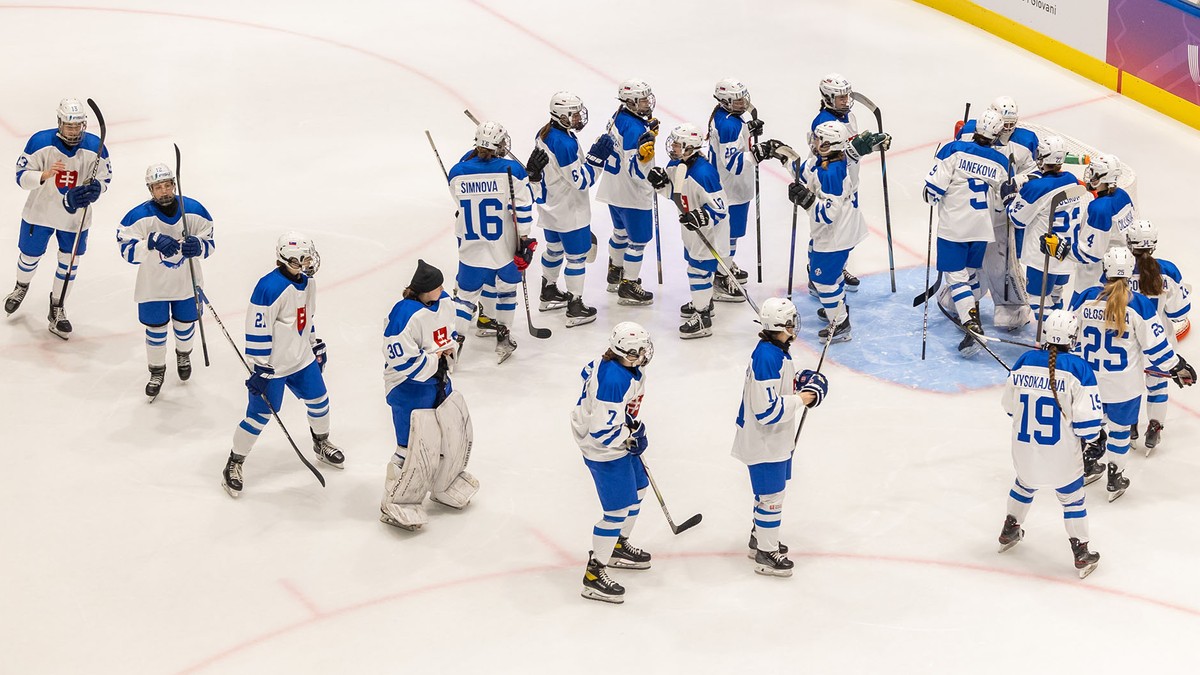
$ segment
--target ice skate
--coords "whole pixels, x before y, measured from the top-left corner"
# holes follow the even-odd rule
[[[1101,460],[1105,452],[1107,437],[1106,431],[1101,429],[1097,438],[1085,446],[1083,451],[1084,469],[1084,481],[1085,486],[1095,482],[1103,476],[1105,471],[1105,465]]]
[[[846,270],[843,270],[843,281],[844,287],[847,292],[858,292],[860,285],[860,279]]]
[[[187,381],[190,377],[192,373],[192,367],[190,359],[190,352],[181,352],[177,350],[176,352],[177,360],[177,372],[178,376],[181,381]]]
[[[808,283],[808,291],[810,296],[819,299],[819,294],[813,281],[809,280]]]
[[[556,283],[552,283],[543,277],[540,298],[539,312],[551,311],[565,308],[568,304],[571,296],[559,289]]]
[[[964,334],[962,339],[957,347],[958,351],[963,358],[969,358],[980,352],[983,349],[978,338],[968,334]],[[980,336],[984,335],[983,329],[977,319],[972,318],[962,325],[963,330],[974,334]]]
[[[149,366],[150,377],[148,382],[145,387],[145,394],[148,398],[150,403],[153,403],[160,392],[165,378],[166,366]]]
[[[827,326],[823,327],[818,333],[818,338],[822,341],[828,340],[832,343],[846,342],[851,340],[851,326],[848,313],[846,318],[839,324],[835,327]],[[833,333],[830,339],[830,332],[831,328]]]
[[[653,293],[647,291],[642,287],[640,279],[630,280],[626,279],[621,281],[617,292],[618,296],[618,304],[623,305],[630,305],[634,306],[649,305],[653,303]]]
[[[748,552],[747,557],[751,559],[755,559],[758,549],[758,543],[756,535],[754,531],[751,532],[748,544]],[[779,553],[786,556],[789,551],[789,547],[781,542],[778,545],[778,549]]]
[[[5,298],[5,310],[8,315],[12,315],[21,305],[28,291],[29,285],[17,282],[12,292]]]
[[[236,498],[239,496],[243,486],[242,476],[243,464],[245,457],[237,455],[231,452],[222,474],[222,486],[231,497]]]
[[[651,568],[651,554],[630,544],[626,537],[620,536],[609,561],[609,566],[617,568],[644,570]]]
[[[713,299],[720,302],[739,303],[745,301],[745,296],[741,289],[728,277],[724,275],[719,274],[714,278],[713,291]]]
[[[594,307],[590,307],[585,304],[581,298],[568,294],[570,300],[567,307],[566,316],[566,327],[573,327],[590,323],[596,320],[597,311]]]
[[[1130,432],[1130,438],[1131,444],[1139,439],[1139,435],[1138,424],[1134,423],[1131,427]]]
[[[485,315],[481,312],[476,321],[476,336],[481,337],[488,337],[496,335],[498,322]]]
[[[731,262],[731,269],[734,279],[743,284],[747,282],[749,278],[749,275],[747,271],[743,270],[734,263]]]
[[[694,306],[690,301],[680,307],[680,318],[685,320],[690,318],[697,312]],[[708,309],[710,316],[715,315],[715,306],[711,302]]]
[[[693,314],[679,328],[680,337],[683,339],[693,339],[710,336],[712,335],[712,327],[711,312],[712,304],[710,303],[709,307],[699,312]]]
[[[583,580],[582,597],[599,601],[617,604],[623,604],[625,588],[608,577],[606,567],[594,558],[593,554],[589,551],[589,559]]]
[[[1113,502],[1124,494],[1130,484],[1130,480],[1124,476],[1114,463],[1108,463],[1108,480],[1107,484],[1108,498],[1108,502]]]
[[[1082,542],[1075,538],[1070,538],[1070,543],[1074,557],[1074,563],[1081,579],[1085,578],[1097,567],[1100,556],[1099,552],[1088,551],[1088,542]]]
[[[344,456],[341,450],[328,440],[329,434],[317,434],[310,429],[313,441],[313,449],[321,461],[335,468],[344,469]]]
[[[1152,453],[1155,447],[1159,444],[1161,437],[1161,433],[1164,427],[1160,421],[1151,419],[1147,428],[1147,434],[1143,443],[1144,452],[1147,457]]]
[[[1012,515],[1008,515],[1005,519],[999,539],[1000,547],[998,552],[1002,553],[1010,549],[1019,543],[1023,538],[1024,532],[1020,525]]]
[[[502,364],[513,354],[517,347],[517,344],[511,336],[509,328],[497,322],[493,322],[496,326],[496,352],[498,360],[498,364]]]
[[[608,266],[607,275],[607,291],[611,293],[619,292],[619,288],[623,278],[623,267],[614,265],[610,259]]]
[[[54,303],[53,295],[51,293],[48,317],[49,324],[48,328],[50,332],[65,340],[69,339],[72,329],[72,325],[66,317],[64,309],[62,305]]]
[[[794,564],[785,554],[780,551],[770,552],[757,550],[754,558],[755,566],[755,572],[762,575],[784,577],[788,577],[792,576]]]

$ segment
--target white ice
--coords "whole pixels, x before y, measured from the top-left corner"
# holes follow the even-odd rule
[[[652,308],[621,308],[603,291],[603,255],[588,271],[588,300],[599,307],[600,321],[567,331],[559,314],[534,314],[555,336],[538,343],[518,320],[516,356],[497,368],[487,340],[471,339],[454,382],[472,405],[476,442],[471,466],[483,489],[464,513],[432,506],[428,528],[410,535],[379,523],[377,505],[394,438],[381,384],[381,327],[420,256],[453,274],[452,204],[422,131],[430,129],[447,163],[469,149],[473,130],[461,110],[506,123],[523,158],[554,90],[576,91],[590,107],[589,144],[614,108],[617,82],[635,75],[653,84],[664,125],[708,119],[713,82],[730,75],[746,81],[771,135],[802,146],[822,75],[836,69],[880,105],[895,141],[888,162],[896,263],[908,285],[890,296],[878,161],[863,166],[862,206],[875,233],[853,255],[850,268],[872,283],[850,302],[900,307],[891,325],[856,322],[856,333],[897,332],[895,370],[950,371],[961,367],[943,331],[929,361],[917,365],[921,318],[907,304],[924,270],[928,212],[918,193],[935,144],[946,139],[966,100],[980,108],[999,93],[1016,97],[1025,116],[1115,152],[1138,172],[1140,208],[1162,228],[1161,253],[1195,276],[1200,267],[1192,207],[1200,140],[1194,131],[974,28],[908,1],[866,0],[743,3],[691,2],[161,2],[114,0],[94,8],[0,4],[0,156],[16,159],[30,133],[53,125],[55,104],[64,96],[92,97],[105,113],[116,181],[96,206],[93,236],[67,307],[76,331],[68,343],[47,333],[44,315],[54,256],[45,257],[25,306],[0,328],[4,465],[0,487],[0,673],[748,672],[754,670],[825,673],[1196,672],[1194,637],[1200,625],[1195,438],[1199,430],[1197,392],[1174,389],[1164,442],[1150,460],[1133,451],[1130,492],[1110,505],[1100,484],[1088,488],[1093,547],[1104,556],[1090,579],[1076,579],[1056,499],[1040,494],[1025,526],[1027,540],[1003,556],[994,552],[1012,476],[1007,418],[998,407],[1000,367],[976,357],[981,376],[959,395],[937,394],[866,376],[833,345],[825,366],[833,386],[827,402],[808,417],[785,507],[782,535],[797,565],[791,580],[758,577],[745,555],[751,504],[746,470],[728,455],[743,374],[757,331],[745,306],[720,305],[713,338],[681,342],[676,307],[687,299],[677,224],[662,202],[664,286],[649,261],[642,277],[659,298]],[[183,149],[182,187],[215,216],[219,250],[207,264],[208,294],[239,346],[249,290],[271,267],[275,237],[292,227],[314,235],[323,256],[317,329],[329,345],[333,438],[348,455],[346,471],[327,470],[324,490],[300,464],[276,427],[268,427],[246,464],[246,490],[237,502],[220,490],[220,473],[246,401],[241,364],[213,320],[205,322],[212,364],[181,385],[171,371],[158,402],[146,405],[143,337],[132,298],[135,270],[119,258],[112,233],[123,213],[147,197],[141,176],[148,163],[172,159],[172,142]],[[633,538],[655,555],[652,571],[614,573],[629,591],[620,608],[582,600],[578,588],[599,505],[567,426],[582,364],[601,354],[610,326],[626,318],[646,323],[657,344],[644,409],[652,446],[648,460],[677,520],[702,511],[704,523],[676,538],[649,497]],[[758,299],[785,292],[791,211],[779,169],[763,172],[764,283],[749,286]],[[0,193],[0,249],[12,265],[24,193],[9,182]],[[816,321],[807,298],[798,361],[812,367]],[[282,418],[308,453],[302,407],[289,397]],[[594,203],[594,224],[602,241],[609,231],[607,211]],[[753,273],[754,237],[737,256]]]

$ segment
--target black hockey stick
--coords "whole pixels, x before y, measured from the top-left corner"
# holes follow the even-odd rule
[[[692,516],[677,526],[671,516],[661,492],[658,487],[648,467],[643,458],[642,462],[643,468],[673,534],[677,535],[693,527],[701,522],[702,518],[702,514],[698,513]]]
[[[425,129],[425,134],[434,153],[443,174],[447,181],[449,181],[448,174],[439,152],[429,131]]]
[[[259,395],[266,405],[272,416],[277,423],[300,460],[315,476],[322,487],[326,485],[325,479],[318,469],[304,456],[267,398],[264,393]],[[253,371],[225,327],[212,305],[201,290],[200,297],[210,312],[229,343],[236,353],[247,372],[253,375]]]
[[[1042,272],[1042,280],[1038,311],[1038,318],[1035,336],[1035,341],[1040,345],[1042,338],[1042,329],[1045,313],[1045,302],[1048,289],[1049,265],[1050,253],[1047,247],[1044,253],[1044,260]],[[1050,203],[1047,230],[1047,234],[1053,233],[1055,216],[1061,203],[1067,199],[1067,190],[1063,189],[1053,196]],[[1063,244],[1060,238],[1059,245]]]
[[[90,204],[84,207],[80,220],[79,230],[74,238],[68,266],[64,273],[64,282],[57,304],[59,308],[63,306],[78,254],[79,241],[83,235]],[[103,160],[106,135],[106,126],[104,118],[98,106],[93,99],[88,98],[87,103],[95,115],[100,129],[99,145],[95,162],[84,185],[91,183],[97,177],[99,165]],[[83,137],[81,131],[80,143],[82,144]]]
[[[1008,212],[1008,204],[1004,204],[1006,228],[1005,265],[1005,284],[1003,293],[1005,302],[1009,302],[1009,290],[1012,280],[1009,272],[1010,268],[1009,249],[1011,248],[1008,244],[1012,239],[1013,235],[1011,218]],[[1015,155],[1010,152],[1008,156],[1009,163],[1008,172],[1008,178],[1010,183],[1014,180],[1015,160]]]
[[[663,284],[662,250],[661,245],[661,233],[659,217],[658,200],[658,195],[656,191],[653,193],[652,210],[653,226],[655,241],[657,264],[657,280],[659,285]]]
[[[761,284],[763,280],[762,237],[760,204],[761,200],[760,193],[760,169],[757,160],[754,165],[755,222],[756,236],[757,282]],[[751,106],[749,110],[752,120],[758,121],[757,107]],[[757,144],[760,140],[760,134],[755,134],[751,140],[752,146]]]
[[[820,373],[829,346],[832,342],[834,333],[834,324],[830,323],[827,328],[827,337],[820,356],[815,372]],[[806,404],[803,411],[794,438],[793,453],[798,444],[798,441],[810,408]]]
[[[791,238],[789,259],[788,280],[788,291],[787,295],[789,299],[792,297],[794,286],[794,274],[798,217],[799,205],[793,202],[792,217]]]
[[[552,336],[551,329],[535,327],[532,321],[526,275],[524,270],[520,270],[521,276],[521,282],[527,318],[527,323],[530,334],[537,339],[546,339]],[[520,236],[517,221],[514,181],[511,167],[507,171],[507,176],[513,227],[517,238],[518,254],[520,245]]]
[[[886,164],[886,151],[880,148],[880,157],[887,241],[891,287],[893,293],[897,292],[890,212],[890,204]],[[876,119],[879,132],[884,133],[881,110],[868,98],[859,92],[853,91],[851,96],[872,111]]]
[[[927,260],[925,282],[927,291],[920,296],[923,306],[922,347],[921,358],[922,362],[926,358],[928,331],[928,302],[931,295],[936,292],[941,280],[941,272],[938,273],[937,280],[931,287],[929,283],[932,261],[933,226],[934,210],[934,205],[930,203],[927,249]]]
[[[188,267],[193,289],[193,297],[197,313],[197,320],[205,367],[210,367],[210,362],[203,320],[203,309],[200,299],[200,289],[196,281],[196,276],[193,258],[188,258]],[[180,221],[185,241],[190,236],[186,220],[186,210],[183,197],[180,179],[181,171],[181,152],[177,144],[174,144],[176,163],[175,183],[178,192],[177,197],[180,213]]]
[[[942,306],[940,302],[936,302],[939,309],[955,325],[967,335],[973,338],[977,344],[996,360],[1000,365],[1010,372],[1012,369],[993,351],[987,345],[988,337],[979,335],[963,326],[957,318],[953,316]],[[1014,343],[1023,346],[1030,346],[1020,343]],[[999,340],[997,337],[993,339]]]

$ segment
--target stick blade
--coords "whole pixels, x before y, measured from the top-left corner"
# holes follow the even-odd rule
[[[677,535],[699,524],[702,520],[702,514],[697,513],[678,526],[673,528],[673,533]]]
[[[538,339],[547,339],[551,337],[552,331],[547,328],[539,328],[530,326],[530,335]]]

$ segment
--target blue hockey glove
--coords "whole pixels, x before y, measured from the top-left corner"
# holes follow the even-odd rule
[[[708,212],[703,209],[697,209],[686,212],[680,215],[679,220],[684,227],[691,231],[695,231],[710,224],[710,218]]]
[[[815,398],[813,402],[807,406],[811,408],[819,406],[828,392],[828,380],[824,374],[811,370],[806,369],[797,375],[795,383],[798,393],[809,392],[814,394]]]
[[[788,188],[788,198],[794,204],[805,210],[809,209],[816,202],[816,196],[807,186],[799,182],[792,182]]]
[[[202,252],[202,245],[200,239],[195,236],[187,236],[180,247],[180,250],[185,258],[191,258],[200,256]]]
[[[1011,179],[1001,184],[999,188],[999,194],[1003,204],[1007,207],[1016,197],[1018,189],[1015,181]]]
[[[151,233],[147,240],[147,244],[150,249],[159,251],[165,257],[171,257],[179,252],[180,245],[178,241],[169,236],[157,233]]]
[[[64,208],[70,213],[75,213],[78,209],[83,208],[95,202],[98,198],[101,192],[100,184],[96,180],[84,185],[71,188],[65,193],[63,201]]]
[[[648,443],[645,424],[635,421],[634,424],[630,426],[631,434],[626,448],[629,453],[635,455],[640,455],[646,450]]]
[[[259,365],[255,365],[253,375],[245,382],[247,388],[253,396],[263,396],[267,390],[268,386],[268,377],[274,374],[273,368]]]
[[[322,374],[327,363],[327,359],[326,346],[322,339],[317,338],[312,348],[312,350],[319,368]]]
[[[613,152],[614,144],[612,137],[606,134],[602,134],[596,140],[591,147],[586,156],[585,161],[589,164],[596,167],[603,166]]]

